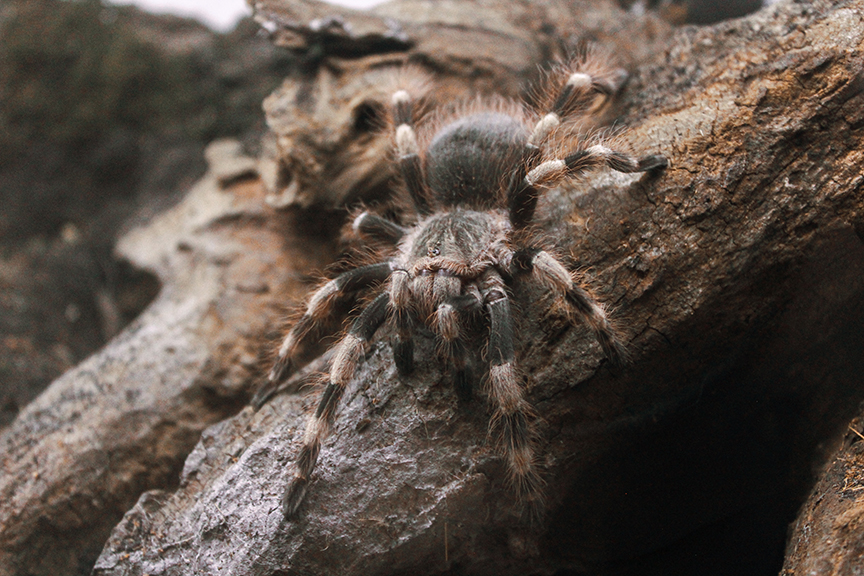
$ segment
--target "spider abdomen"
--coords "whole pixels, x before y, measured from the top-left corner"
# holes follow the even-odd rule
[[[525,161],[529,134],[522,122],[511,116],[498,112],[483,112],[463,117],[445,126],[433,138],[426,153],[426,165],[427,183],[435,198],[444,206],[464,206],[483,209],[500,204],[500,192],[506,184],[506,179],[514,168]]]

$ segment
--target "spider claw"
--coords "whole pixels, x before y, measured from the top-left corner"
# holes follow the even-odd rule
[[[282,506],[283,516],[289,520],[295,518],[300,507],[305,498],[308,484],[308,480],[305,477],[295,476],[292,481],[282,499]]]
[[[598,340],[605,355],[613,368],[618,369],[624,367],[629,361],[629,353],[625,346],[615,334],[595,327],[595,333]]]
[[[279,359],[273,367],[268,377],[267,381],[263,383],[255,393],[250,402],[256,412],[277,393],[279,385],[289,376],[294,372],[295,368],[294,364],[289,357]]]
[[[629,355],[625,347],[619,342],[615,340],[608,349],[604,350],[609,361],[612,367],[616,369],[623,368],[630,360]]]
[[[645,171],[661,169],[668,167],[669,163],[667,157],[660,155],[649,155],[639,159],[638,166],[639,171]]]
[[[255,412],[259,411],[268,400],[272,397],[275,392],[275,387],[272,382],[268,381],[257,390],[250,402],[250,404],[253,408]]]
[[[413,349],[413,344],[409,341],[401,341],[395,343],[393,347],[394,360],[400,375],[407,376],[411,374],[414,370]]]
[[[472,377],[468,368],[463,368],[455,371],[453,378],[454,382],[454,386],[458,399],[463,402],[471,402],[473,395]]]

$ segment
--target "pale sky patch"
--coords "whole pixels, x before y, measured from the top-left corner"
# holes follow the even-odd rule
[[[146,11],[157,13],[168,13],[180,16],[197,18],[214,29],[225,32],[232,29],[239,18],[252,14],[245,0],[116,0],[114,4],[133,4]],[[385,0],[329,0],[329,3],[358,8],[367,8],[383,2]]]

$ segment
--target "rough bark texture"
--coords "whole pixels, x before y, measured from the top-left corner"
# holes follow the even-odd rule
[[[216,33],[195,20],[144,12],[131,5],[118,6],[95,1],[7,0],[0,5],[0,211],[0,428],[10,424],[21,410],[59,376],[97,351],[145,309],[159,293],[158,279],[113,260],[112,249],[131,219],[138,223],[176,203],[205,172],[204,148],[215,137],[230,135],[257,149],[265,125],[260,103],[289,70],[294,58],[258,35],[260,28],[251,18],[243,20],[230,34]]]
[[[262,174],[271,193],[268,199],[273,206],[340,206],[360,200],[373,201],[390,196],[391,139],[379,129],[396,73],[408,62],[430,73],[436,81],[430,104],[446,103],[487,93],[518,97],[529,81],[538,79],[539,66],[591,41],[614,55],[621,65],[631,69],[657,52],[671,31],[669,25],[652,15],[640,17],[624,13],[611,2],[570,2],[431,1],[401,0],[385,3],[366,13],[324,5],[311,0],[256,2],[256,17],[272,34],[275,43],[305,54],[304,71],[272,94],[264,103],[271,132],[269,162],[264,162]]]
[[[861,436],[862,416],[861,411],[848,427],[841,448],[835,453],[798,517],[788,546],[786,559],[781,576],[790,576],[798,574],[826,574],[841,576],[860,574],[864,565],[864,525],[861,520],[864,515],[864,504],[861,493],[864,489],[864,440]]]
[[[588,570],[620,574],[769,574],[780,568],[785,530],[812,481],[811,468],[851,419],[862,392],[864,321],[864,203],[860,168],[864,154],[864,2],[780,3],[748,18],[701,29],[683,28],[664,41],[654,35],[664,25],[615,12],[611,4],[495,3],[429,3],[405,1],[383,6],[369,16],[324,21],[319,4],[263,2],[256,7],[278,41],[310,55],[306,74],[284,85],[266,105],[275,138],[264,174],[273,204],[293,207],[284,213],[264,211],[261,181],[206,178],[178,208],[125,240],[120,250],[136,263],[159,272],[167,288],[148,312],[101,353],[58,381],[6,430],[0,498],[0,574],[71,573],[91,560],[121,511],[146,491],[115,528],[96,564],[95,574],[517,574]],[[447,96],[473,89],[514,94],[539,62],[562,51],[571,33],[610,42],[634,73],[617,109],[635,150],[668,155],[672,166],[660,175],[597,174],[581,183],[549,192],[540,203],[541,225],[565,257],[616,310],[634,361],[622,370],[610,371],[589,332],[548,315],[532,287],[517,285],[519,362],[530,379],[529,398],[538,411],[547,516],[528,524],[504,479],[505,470],[487,433],[488,411],[482,398],[461,407],[435,360],[433,341],[419,337],[417,372],[407,380],[396,376],[386,330],[382,331],[352,381],[299,519],[285,522],[278,509],[312,398],[295,392],[310,374],[301,374],[256,414],[248,407],[228,419],[260,373],[255,364],[268,330],[277,326],[275,304],[301,295],[300,274],[333,258],[335,247],[309,230],[334,218],[321,208],[387,193],[381,138],[358,128],[354,111],[374,109],[381,71],[408,59],[441,75]],[[788,573],[856,574],[854,551],[864,540],[856,488],[864,479],[852,456],[864,443],[850,436],[806,509],[789,549]],[[172,478],[186,457],[177,487]]]
[[[259,357],[267,351],[267,332],[278,328],[279,304],[288,293],[304,290],[299,273],[317,264],[329,251],[326,239],[314,242],[304,233],[302,242],[290,239],[304,228],[265,211],[259,182],[249,178],[249,162],[230,155],[232,149],[213,145],[207,156],[217,166],[189,192],[184,202],[143,228],[126,235],[117,251],[135,265],[155,272],[166,286],[151,307],[107,347],[56,381],[46,392],[26,407],[3,435],[3,475],[0,479],[0,574],[81,574],[89,571],[112,527],[145,489],[174,486],[183,461],[206,427],[236,412],[245,402],[247,390],[260,373]],[[234,165],[233,177],[225,168]]]

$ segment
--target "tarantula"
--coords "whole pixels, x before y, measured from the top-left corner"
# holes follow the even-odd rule
[[[550,74],[548,102],[543,110],[531,112],[515,103],[477,101],[427,129],[424,143],[421,121],[415,130],[415,97],[404,87],[393,92],[389,108],[398,166],[417,217],[407,228],[367,211],[354,218],[352,228],[361,239],[382,241],[391,247],[383,261],[347,271],[326,283],[311,296],[305,312],[283,340],[274,366],[253,404],[260,405],[276,386],[299,367],[296,356],[316,325],[364,289],[377,286],[379,293],[364,307],[336,347],[316,412],[309,418],[293,478],[282,501],[285,517],[294,516],[303,500],[324,439],[336,417],[337,405],[368,343],[384,322],[392,322],[394,360],[400,375],[413,371],[413,336],[422,327],[432,330],[452,370],[457,392],[470,395],[471,379],[466,363],[465,327],[478,318],[488,329],[486,393],[494,407],[493,423],[500,431],[503,452],[517,491],[531,499],[537,496],[541,485],[532,447],[532,408],[525,398],[515,364],[513,323],[509,286],[516,277],[528,277],[550,291],[557,304],[574,312],[592,329],[608,358],[617,362],[625,350],[602,307],[555,257],[543,250],[530,228],[541,190],[603,164],[619,172],[641,172],[665,167],[668,161],[658,154],[637,158],[599,144],[570,138],[566,154],[550,153],[550,142],[564,123],[596,112],[627,80],[624,71],[604,69],[587,57]]]

